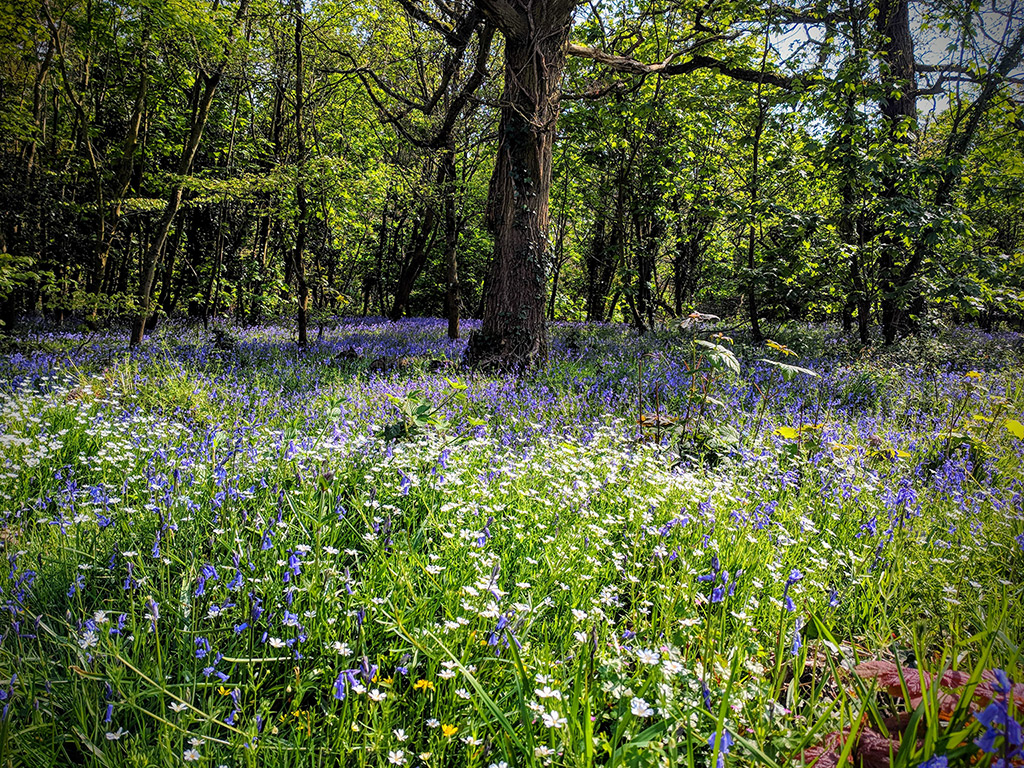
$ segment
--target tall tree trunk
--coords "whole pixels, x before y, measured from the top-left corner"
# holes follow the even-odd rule
[[[758,108],[758,117],[754,133],[750,195],[750,215],[751,219],[749,227],[746,264],[748,274],[747,293],[752,341],[757,344],[763,341],[759,320],[759,307],[756,274],[756,225],[760,186],[760,146],[767,115],[767,103],[763,96],[763,77],[767,61],[769,42],[767,34],[766,36],[761,66],[762,79],[758,81],[756,88],[756,96]]]
[[[368,315],[375,286],[383,270],[382,266],[386,256],[388,247],[388,225],[392,192],[390,186],[386,192],[378,233],[377,246],[374,252],[374,262],[370,267],[370,271],[364,274],[362,282],[363,300],[362,313],[364,317]]]
[[[52,41],[48,41],[46,53],[40,65],[33,83],[33,107],[32,111],[33,119],[33,130],[30,138],[23,149],[24,159],[24,178],[27,184],[32,180],[37,147],[44,136],[45,128],[45,119],[43,115],[43,89],[49,69],[52,63],[55,48]]]
[[[851,310],[856,307],[859,338],[862,345],[869,343],[869,325],[870,305],[862,262],[861,250],[863,245],[861,234],[863,229],[856,211],[858,200],[856,184],[857,170],[855,166],[856,152],[854,127],[857,120],[856,99],[852,93],[848,98],[843,120],[843,139],[840,145],[842,173],[842,182],[840,192],[842,202],[839,217],[838,232],[841,243],[847,248],[851,289],[844,312],[844,330],[850,330],[852,326]]]
[[[292,265],[297,287],[297,317],[298,345],[305,347],[308,342],[307,336],[309,291],[306,280],[303,259],[307,230],[308,206],[304,181],[306,157],[306,150],[303,123],[304,95],[304,66],[302,45],[304,28],[303,0],[295,0],[294,11],[296,15],[294,40],[295,44],[296,71],[295,94],[295,122],[297,153],[297,181],[295,190],[298,212],[296,240],[292,258]]]
[[[656,298],[652,292],[652,285],[656,280],[656,260],[659,244],[663,234],[664,227],[662,219],[653,210],[655,201],[649,200],[634,208],[635,249],[637,254],[636,322],[638,331],[642,334],[653,327]]]
[[[759,319],[759,308],[756,275],[756,222],[759,187],[759,157],[760,141],[764,124],[764,111],[759,95],[759,118],[755,128],[752,165],[752,172],[750,198],[751,202],[750,211],[751,221],[749,225],[746,262],[747,273],[747,296],[752,340],[756,345],[763,340]]]
[[[202,322],[204,329],[208,331],[210,319],[215,315],[215,298],[218,288],[224,253],[224,245],[223,222],[221,217],[219,217],[217,234],[215,239],[214,258],[208,282],[202,310]]]
[[[712,218],[702,210],[707,201],[699,193],[683,218],[681,208],[681,196],[676,197],[675,211],[677,215],[676,250],[673,262],[673,272],[674,310],[677,317],[684,315],[685,304],[695,295],[701,257],[705,249],[704,241],[712,225]]]
[[[158,262],[184,197],[184,179],[190,172],[213,100],[220,77],[206,79],[201,98],[189,132],[189,137],[184,146],[178,168],[178,178],[173,187],[155,229],[151,243],[143,254],[138,295],[138,310],[131,332],[130,345],[135,346],[142,343],[152,306],[152,291]]]
[[[109,226],[102,234],[97,243],[96,284],[91,290],[97,293],[96,299],[91,312],[91,317],[96,318],[100,301],[99,292],[109,255],[115,241],[116,231],[120,222],[124,199],[131,185],[135,163],[135,157],[139,143],[149,84],[146,47],[139,54],[139,84],[127,134],[124,141],[121,160],[117,173],[116,186],[113,197],[113,207]]]
[[[876,21],[877,29],[883,40],[880,52],[880,66],[883,95],[879,105],[887,138],[901,154],[908,154],[910,147],[910,133],[916,125],[916,80],[913,42],[910,31],[908,0],[881,0]],[[905,327],[902,303],[904,298],[897,272],[901,247],[896,237],[889,233],[883,233],[880,260],[881,321],[884,340],[887,345],[892,344]],[[891,167],[884,172],[881,197],[891,205],[895,205],[899,194],[899,168]]]
[[[192,118],[188,137],[183,147],[177,170],[177,178],[156,226],[151,242],[145,251],[141,266],[141,275],[138,294],[138,311],[131,331],[130,346],[136,346],[142,343],[152,306],[152,291],[157,265],[177,213],[181,206],[184,195],[185,179],[191,172],[195,158],[218,86],[225,72],[230,52],[225,51],[222,60],[210,75],[200,71],[197,79],[203,81],[200,98]],[[241,0],[235,18],[236,23],[245,17],[250,0]],[[233,27],[227,39],[229,48],[233,39]]]
[[[268,212],[259,217],[255,230],[253,251],[255,259],[255,274],[250,282],[250,307],[248,312],[249,322],[254,323],[259,319],[263,300],[263,295],[267,274],[271,218]]]
[[[393,321],[401,320],[407,309],[407,305],[416,281],[425,266],[437,235],[436,222],[436,202],[428,199],[424,204],[421,216],[414,222],[395,288],[395,293],[389,318]],[[442,162],[438,169],[434,186],[436,194],[443,197],[444,170]],[[442,198],[441,205],[446,202]]]
[[[456,170],[454,149],[449,141],[441,157],[441,191],[443,199],[443,223],[445,247],[446,282],[445,309],[448,322],[448,337],[453,340],[458,339],[460,334],[460,309],[457,250],[459,231],[456,210]]]
[[[607,298],[602,281],[602,272],[607,255],[606,240],[606,223],[604,209],[599,209],[595,216],[592,239],[586,254],[587,296],[586,315],[588,321],[603,321],[605,306]]]
[[[683,195],[676,195],[673,201],[673,207],[676,218],[676,249],[672,264],[673,268],[673,305],[676,317],[682,316],[683,305],[688,293],[687,288],[689,276],[689,251],[691,239],[687,234],[682,214]]]
[[[216,317],[220,283],[226,245],[225,222],[225,215],[227,207],[227,191],[222,196],[218,206],[218,216],[214,263],[203,309],[203,323],[204,329],[208,329],[210,320]],[[229,143],[224,165],[224,173],[226,177],[230,177],[232,169],[234,147],[236,136],[241,87],[237,87],[233,104]]]
[[[257,225],[254,252],[257,257],[257,271],[252,282],[252,293],[249,314],[251,322],[255,322],[261,317],[266,296],[268,274],[270,245],[277,231],[278,220],[271,212],[273,207],[271,193],[267,192],[260,195],[264,211]],[[285,85],[282,81],[284,67],[280,65],[277,69],[278,74],[274,82],[274,93],[270,131],[272,152],[268,151],[259,161],[260,165],[268,174],[283,157]],[[290,273],[290,258],[286,264],[286,272]]]
[[[472,364],[528,366],[545,362],[548,351],[545,300],[548,266],[548,213],[554,138],[567,45],[575,3],[564,0],[478,0],[478,4],[505,37],[505,72],[497,156],[489,191],[487,220],[495,239],[495,251],[488,273],[482,328],[471,337],[466,357]]]
[[[180,223],[172,237],[164,258],[164,264],[161,277],[162,289],[157,301],[157,305],[170,316],[173,309],[170,299],[172,294],[174,267],[183,227]]]
[[[556,231],[556,239],[553,263],[553,269],[551,289],[549,298],[548,319],[554,321],[560,273],[563,265],[565,248],[565,241],[568,225],[568,198],[567,193],[570,174],[566,172],[563,178],[562,204],[556,219],[555,227]]]

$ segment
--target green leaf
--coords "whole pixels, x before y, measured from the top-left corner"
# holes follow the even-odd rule
[[[698,339],[694,339],[695,343],[710,350],[706,355],[709,362],[716,368],[729,370],[738,375],[740,372],[740,367],[739,362],[734,353],[726,347],[706,340]]]
[[[1024,439],[1024,424],[1016,420],[1009,419],[1004,422],[1005,428],[1015,437],[1018,439]]]
[[[805,375],[818,378],[819,374],[809,369],[769,359],[763,358],[759,361],[777,367],[781,372],[783,379],[788,382],[793,381],[798,375]]]

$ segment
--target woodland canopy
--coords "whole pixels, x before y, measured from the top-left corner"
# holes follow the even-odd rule
[[[446,315],[454,339],[463,315],[484,319],[466,354],[476,363],[533,364],[546,359],[548,320],[628,321],[642,332],[699,311],[742,318],[757,342],[769,324],[786,320],[838,318],[866,344],[875,332],[886,343],[943,319],[1019,323],[1024,309],[1024,75],[1024,10],[1015,1],[843,0],[788,4],[742,0],[578,3],[571,0],[390,0],[383,2],[228,0],[28,0],[0,6],[0,302],[6,327],[33,312],[95,325],[130,319],[133,346],[165,315],[251,319],[295,313],[297,341],[305,345],[310,324],[338,314]]]

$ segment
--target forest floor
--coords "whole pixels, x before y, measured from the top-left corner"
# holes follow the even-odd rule
[[[863,352],[834,329],[803,325],[781,329],[772,345],[755,349],[699,329],[639,336],[616,326],[555,325],[550,364],[529,374],[482,375],[458,367],[465,341],[449,342],[443,321],[342,320],[306,349],[297,348],[285,326],[224,327],[216,335],[165,322],[143,348],[129,353],[125,336],[32,330],[0,355],[0,539],[9,575],[0,578],[0,765],[416,766],[839,765],[849,756],[868,766],[1019,764],[1024,701],[1024,468],[1024,338],[960,328]]]

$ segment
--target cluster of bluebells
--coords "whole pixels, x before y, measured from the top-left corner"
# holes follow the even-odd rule
[[[1011,713],[1013,684],[1005,671],[996,669],[994,673],[997,681],[993,686],[995,697],[976,717],[985,730],[975,743],[984,752],[996,755],[991,764],[994,768],[1010,768],[1024,760],[1024,732],[1020,723]]]
[[[738,580],[744,569],[739,569],[733,574],[731,582],[729,571],[721,567],[718,556],[712,554],[711,572],[697,577],[698,582],[714,584],[709,599],[709,603],[720,603],[727,597],[732,597],[735,593]]]
[[[838,414],[805,445],[805,461],[794,468],[771,429],[739,446],[720,473],[681,463],[669,444],[637,439],[632,360],[653,353],[646,371],[670,394],[691,384],[671,345],[606,329],[570,346],[564,338],[579,329],[556,328],[553,350],[560,361],[590,361],[558,385],[543,377],[470,378],[465,405],[446,407],[450,433],[397,442],[384,439],[381,428],[396,416],[390,400],[417,390],[439,403],[452,370],[376,371],[370,360],[420,356],[455,364],[463,343],[442,341],[443,326],[430,321],[391,324],[369,320],[344,324],[305,351],[295,351],[279,327],[250,328],[229,351],[182,336],[182,343],[144,346],[130,361],[138,380],[120,390],[113,376],[73,377],[47,354],[5,360],[9,386],[0,398],[0,443],[11,450],[0,469],[0,522],[25,538],[5,548],[9,572],[0,592],[0,666],[17,672],[0,679],[2,715],[26,730],[51,704],[51,678],[66,697],[71,666],[87,675],[99,723],[63,720],[58,727],[126,744],[144,731],[128,703],[153,692],[145,681],[165,680],[176,728],[207,729],[179,745],[185,761],[237,758],[279,738],[316,739],[339,733],[351,749],[381,748],[390,765],[432,765],[490,755],[478,688],[498,699],[519,684],[519,661],[532,686],[526,726],[539,730],[535,758],[553,765],[572,750],[575,661],[592,658],[595,733],[613,732],[621,720],[633,736],[664,720],[663,733],[687,732],[721,766],[745,733],[743,706],[731,710],[724,728],[709,735],[707,713],[716,716],[729,671],[720,665],[732,647],[771,649],[777,636],[793,638],[783,649],[798,657],[808,612],[839,616],[892,568],[908,610],[950,588],[950,599],[979,601],[1001,588],[1024,551],[1024,485],[960,450],[929,457],[924,436],[935,416],[865,409],[850,398],[859,372],[804,360],[823,372],[823,385],[775,381],[773,367],[754,363],[744,379],[722,384],[721,402],[743,414],[770,382],[777,395],[767,418],[796,425],[812,410]],[[1020,749],[1020,728],[1002,697],[978,716],[986,728],[978,748]],[[929,381],[955,397],[976,396],[960,375],[910,371],[907,389]],[[750,659],[737,700],[757,702],[765,670]],[[78,349],[78,370],[97,369],[108,351],[100,339]],[[337,356],[350,348],[363,354],[358,380]],[[64,634],[40,623],[45,614],[67,622]],[[151,390],[177,392],[176,399],[145,401]],[[888,454],[876,445],[904,448],[910,458]],[[146,675],[126,674],[122,659]]]

